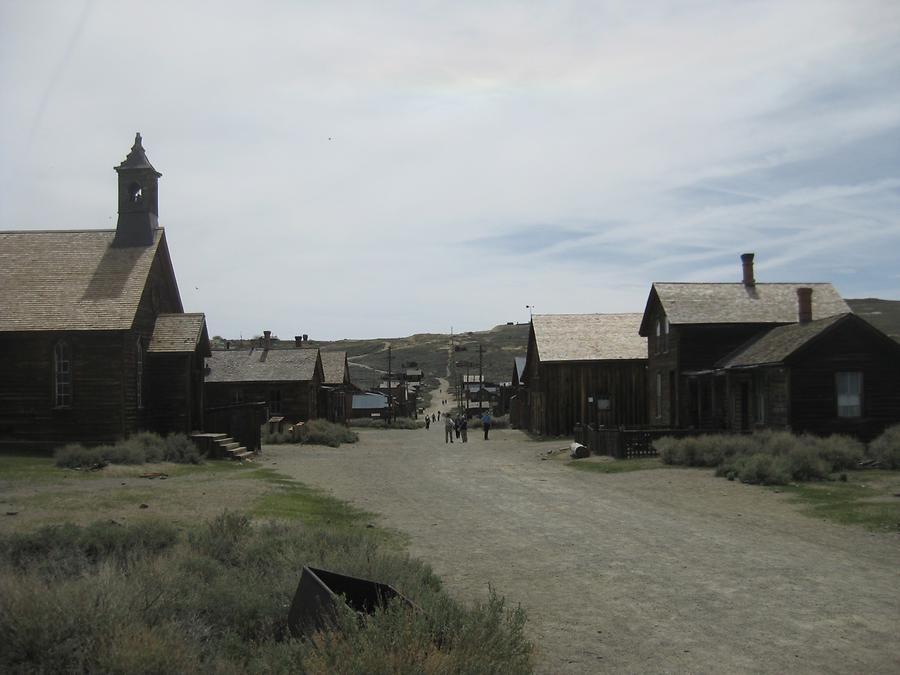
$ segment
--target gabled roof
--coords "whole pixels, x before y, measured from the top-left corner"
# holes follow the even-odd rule
[[[116,230],[48,231],[22,231],[0,232],[0,332],[65,330],[70,331],[93,330],[127,330],[131,328],[157,251],[166,246],[163,229],[157,229],[151,245],[136,247],[112,247]]]
[[[322,351],[320,354],[322,361],[324,375],[324,379],[323,383],[329,385],[337,385],[349,382],[349,378],[347,362],[347,351],[334,352]]]
[[[314,379],[316,366],[319,361],[319,353],[317,349],[252,349],[250,350],[234,350],[214,351],[206,362],[207,367],[206,382],[235,382],[310,381]]]
[[[533,315],[532,322],[540,362],[591,361],[647,359],[647,340],[638,334],[642,314],[630,313],[626,314],[581,314]]]
[[[202,355],[207,356],[211,355],[205,320],[205,315],[201,313],[187,313],[183,314],[161,314],[157,316],[151,340],[148,349],[148,353],[191,353],[200,348]]]
[[[781,324],[796,323],[798,319],[798,302],[796,290],[803,287],[812,288],[813,320],[850,312],[848,306],[830,283],[758,283],[748,287],[741,283],[681,283],[657,282],[652,285],[640,331],[642,335],[649,335],[652,330],[647,314],[654,296],[658,297],[670,324],[711,324],[766,323]]]
[[[797,323],[776,327],[721,360],[717,365],[721,368],[742,368],[781,363],[801,348],[828,330],[836,324],[854,315],[843,314],[804,323]]]

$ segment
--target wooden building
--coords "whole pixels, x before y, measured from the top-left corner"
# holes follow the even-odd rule
[[[743,280],[735,283],[653,283],[640,326],[640,335],[647,338],[648,373],[647,402],[650,423],[656,426],[674,428],[726,428],[728,422],[721,414],[725,380],[699,377],[717,368],[719,361],[743,345],[778,326],[798,323],[797,288],[812,288],[811,319],[816,320],[850,312],[849,308],[830,283],[755,283],[752,254],[744,254],[742,258]]]
[[[388,419],[390,411],[387,395],[379,392],[361,392],[352,395],[352,406],[350,416],[354,419]]]
[[[609,427],[646,424],[646,339],[637,334],[641,319],[641,314],[586,314],[582,315],[534,315],[531,324],[524,374],[526,396],[516,404],[525,407],[520,414],[520,422],[524,428],[536,433],[550,435],[570,434],[578,423]]]
[[[352,398],[355,388],[351,382],[347,355],[345,351],[334,352],[320,351],[323,368],[323,384],[320,390],[322,394],[319,405],[320,409],[324,411],[323,416],[330,421],[338,423],[347,423],[350,418],[352,403]]]
[[[61,230],[0,232],[0,442],[50,447],[69,441],[95,443],[119,439],[143,429],[188,432],[203,428],[202,359],[209,349],[203,314],[184,314],[164,231],[158,224],[158,180],[161,176],[148,161],[139,133],[126,159],[115,168],[118,175],[118,217],[116,230]]]
[[[715,371],[704,376],[703,380],[719,380],[725,393],[718,415],[724,428],[737,432],[768,428],[826,435],[836,433],[848,434],[868,440],[875,437],[887,426],[900,422],[900,344],[856,315],[848,313],[812,321],[806,314],[799,322],[771,329],[721,361]]]
[[[206,361],[205,392],[207,403],[210,407],[240,403],[267,402],[268,416],[280,416],[292,423],[319,418],[319,392],[324,380],[324,370],[318,349],[273,349],[266,341],[261,348],[221,350],[214,351]]]

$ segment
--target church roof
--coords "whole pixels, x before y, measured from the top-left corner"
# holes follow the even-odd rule
[[[65,330],[70,331],[105,330],[127,330],[131,328],[155,257],[160,249],[166,250],[164,230],[154,230],[152,245],[139,247],[112,247],[116,230],[42,231],[22,231],[0,232],[0,332]]]

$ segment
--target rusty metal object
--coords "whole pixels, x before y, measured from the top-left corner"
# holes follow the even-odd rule
[[[311,636],[317,631],[324,630],[333,624],[340,611],[353,611],[358,615],[371,614],[377,609],[396,599],[411,609],[419,610],[412,602],[389,585],[374,581],[345,575],[325,570],[303,566],[300,580],[291,605],[288,618],[288,627],[294,637]]]

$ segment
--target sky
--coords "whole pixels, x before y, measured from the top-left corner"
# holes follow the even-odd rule
[[[149,159],[160,173],[159,208],[186,311],[205,311],[211,336],[250,337],[268,329],[285,340],[303,332],[313,339],[388,337],[415,333],[479,330],[537,313],[642,312],[652,281],[739,281],[741,252],[756,252],[756,281],[831,281],[843,296],[900,299],[900,2],[859,0],[449,2],[248,2],[0,0],[0,230],[113,228],[117,212],[116,172],[140,130]]]

